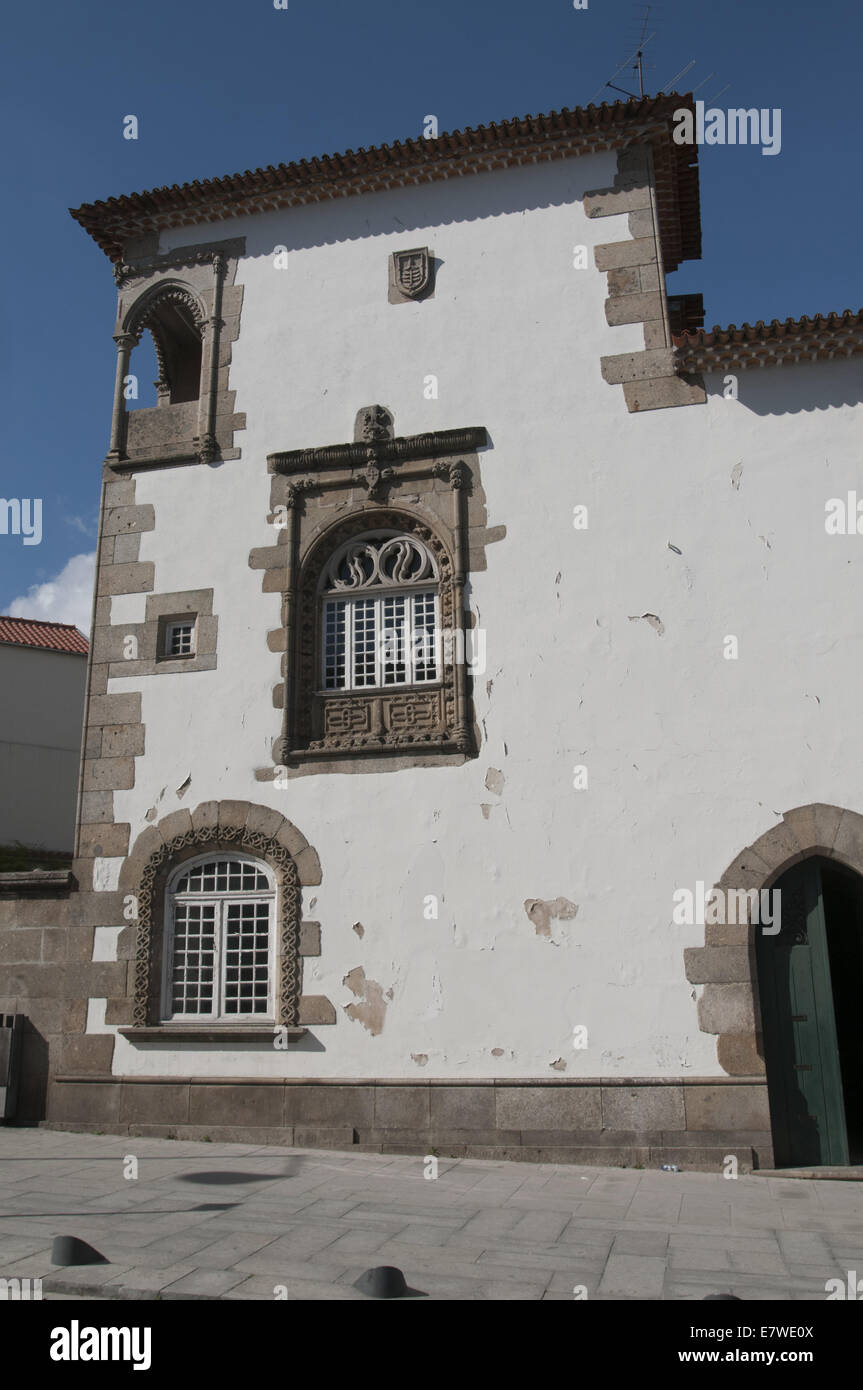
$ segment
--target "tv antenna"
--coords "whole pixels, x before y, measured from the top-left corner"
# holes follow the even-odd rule
[[[643,54],[646,47],[656,36],[656,30],[647,36],[647,29],[652,6],[648,6],[644,15],[641,33],[636,51],[629,56],[615,71],[604,86],[619,92],[631,98],[644,96],[643,63]],[[624,70],[630,67],[637,76],[639,90],[637,94],[616,85],[613,80]],[[600,88],[595,95],[600,95],[605,88]]]
[[[647,33],[651,14],[658,6],[648,5],[641,17],[641,31],[636,50],[617,68],[608,82],[593,95],[593,102],[608,88],[631,98],[644,98],[644,51],[649,43],[656,37],[656,31]],[[676,90],[676,85],[696,64],[696,60],[692,59],[676,74],[658,89],[657,96]],[[638,93],[630,91],[616,84],[615,79],[626,69],[630,69],[637,79]],[[712,72],[691,91],[696,92],[717,76]],[[728,90],[731,84],[727,84],[709,99],[714,101]]]
[[[691,70],[695,65],[696,60],[691,60],[685,67],[659,89],[658,94],[665,94],[669,89],[672,91],[676,90],[675,85],[679,79]],[[716,76],[716,72],[711,72],[704,79],[691,89],[692,96]],[[719,90],[708,100],[714,101],[728,90],[732,84],[728,84]]]

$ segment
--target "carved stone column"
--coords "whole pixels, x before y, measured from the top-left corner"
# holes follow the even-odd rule
[[[469,470],[463,462],[456,462],[449,465],[448,473],[453,499],[453,531],[455,539],[453,586],[453,610],[463,639],[460,643],[456,633],[456,717],[455,740],[460,751],[467,752],[470,747],[470,735],[467,716],[467,637],[464,608],[464,592],[467,569],[467,562],[463,494],[469,483]]]
[[[117,356],[112,421],[108,460],[119,460],[125,456],[126,431],[126,415],[124,389],[124,382],[128,372],[131,353],[139,340],[139,335],[120,333],[113,336],[117,347]]]
[[[287,538],[285,564],[285,586],[282,597],[285,632],[285,654],[286,672],[280,757],[283,763],[287,763],[293,739],[293,693],[295,683],[292,678],[292,665],[294,660],[297,596],[297,567],[299,544],[299,514],[302,493],[311,486],[310,480],[300,479],[287,487],[284,505],[287,509]]]
[[[213,257],[214,286],[212,315],[200,325],[203,337],[202,350],[202,387],[199,412],[198,441],[198,458],[203,463],[212,463],[217,454],[217,444],[215,430],[215,421],[218,392],[219,353],[223,280],[225,269],[225,258],[218,254]]]

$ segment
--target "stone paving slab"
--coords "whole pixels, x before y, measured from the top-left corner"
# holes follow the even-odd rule
[[[726,1179],[720,1174],[588,1168],[565,1165],[440,1159],[437,1179],[427,1180],[422,1157],[175,1141],[0,1127],[0,1278],[42,1277],[45,1296],[57,1298],[271,1300],[285,1287],[290,1300],[363,1299],[352,1283],[369,1267],[391,1263],[402,1269],[409,1284],[432,1300],[571,1300],[576,1287],[595,1300],[696,1300],[712,1292],[731,1292],[745,1300],[824,1300],[826,1281],[863,1268],[863,1183],[777,1173]],[[51,1239],[58,1234],[79,1235],[105,1255],[108,1264],[59,1269],[50,1264]],[[129,1155],[138,1160],[138,1178],[123,1177]]]

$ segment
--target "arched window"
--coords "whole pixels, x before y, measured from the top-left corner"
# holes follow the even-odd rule
[[[202,344],[201,330],[202,310],[195,296],[183,286],[169,283],[147,296],[134,307],[128,319],[129,331],[139,338],[144,330],[148,330],[153,340],[158,370],[156,385],[158,404],[180,404],[199,400],[201,388]]]
[[[353,691],[433,684],[441,679],[439,573],[434,556],[419,537],[393,531],[377,531],[351,540],[340,548],[325,567],[320,579],[320,621],[321,689],[325,691]]]
[[[169,879],[166,897],[166,939],[162,1014],[165,1021],[272,1019],[274,1015],[276,888],[271,868],[247,855],[221,853],[183,864]]]
[[[461,585],[447,541],[427,522],[406,510],[385,507],[360,511],[330,526],[316,537],[299,564],[295,590],[285,596],[286,678],[282,738],[278,748],[283,760],[397,753],[403,757],[413,752],[462,755],[472,747],[466,686]]]

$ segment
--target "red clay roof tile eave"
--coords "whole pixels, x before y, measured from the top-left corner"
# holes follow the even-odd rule
[[[863,309],[857,311],[849,310],[782,321],[774,320],[769,324],[759,321],[753,325],[746,322],[739,327],[733,324],[724,329],[717,325],[711,330],[701,329],[674,335],[672,340],[677,370],[708,369],[713,364],[720,366],[776,363],[780,366],[784,361],[821,360],[837,355],[848,356],[863,352]]]
[[[569,137],[575,145],[601,141],[604,149],[640,136],[640,143],[653,142],[655,148],[669,151],[664,163],[674,194],[661,200],[660,221],[666,270],[675,269],[680,260],[700,257],[700,229],[696,146],[675,145],[670,137],[674,111],[693,105],[692,95],[669,94],[557,111],[442,134],[433,141],[414,139],[292,163],[116,197],[68,210],[114,263],[121,259],[126,242],[142,233],[236,216],[248,211],[248,202],[265,191],[277,196],[276,206],[290,205],[292,192],[299,203],[367,191],[368,175],[385,171],[402,179],[424,175],[424,180],[449,176],[445,166],[459,159],[468,161],[461,174],[488,167],[487,158],[496,149],[516,156],[541,139],[556,145]]]
[[[0,646],[11,646],[85,656],[89,653],[89,642],[74,625],[0,615]]]

